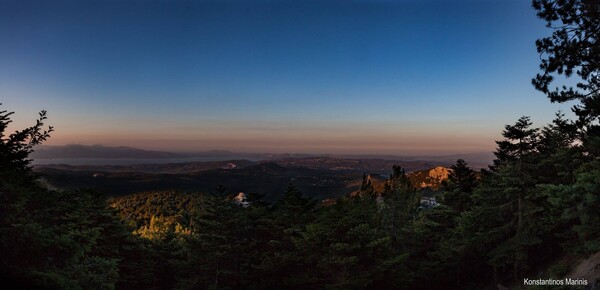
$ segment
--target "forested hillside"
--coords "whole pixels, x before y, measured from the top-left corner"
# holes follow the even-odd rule
[[[476,173],[461,159],[452,166],[438,199],[439,206],[422,207],[420,193],[400,166],[394,166],[380,193],[366,177],[357,194],[317,203],[291,185],[273,205],[264,202],[259,195],[240,196],[222,186],[208,192],[155,191],[111,199],[89,190],[49,190],[38,183],[38,176],[31,170],[29,154],[49,137],[53,129],[45,127],[46,112],[42,111],[35,125],[12,134],[6,132],[12,113],[0,110],[0,268],[3,284],[12,289],[398,289],[486,289],[525,288],[524,280],[573,278],[576,283],[552,288],[591,289],[600,285],[598,272],[576,269],[580,261],[600,252],[600,45],[600,5],[598,1],[576,0],[533,0],[533,7],[553,31],[552,35],[536,42],[541,58],[541,72],[533,81],[534,87],[556,102],[574,101],[575,120],[567,119],[559,112],[553,122],[540,128],[533,127],[529,117],[523,117],[504,128],[495,152],[496,159],[489,169]],[[556,86],[555,79],[563,75],[577,79],[575,88]]]

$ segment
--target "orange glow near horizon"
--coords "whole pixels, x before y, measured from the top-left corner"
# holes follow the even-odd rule
[[[241,129],[232,128],[224,132],[208,131],[196,134],[186,134],[182,132],[165,130],[158,134],[115,132],[65,132],[60,130],[56,131],[46,145],[59,145],[72,144],[118,146],[127,146],[150,150],[177,151],[192,151],[225,150],[237,152],[301,153],[375,154],[440,154],[482,152],[491,152],[494,148],[493,136],[487,136],[471,132],[461,133],[434,132],[428,133],[422,130],[418,132],[388,132],[382,131],[376,132],[354,131],[350,128],[336,131],[326,130],[300,130],[280,131],[276,130],[271,133],[267,129],[260,132],[248,132]]]

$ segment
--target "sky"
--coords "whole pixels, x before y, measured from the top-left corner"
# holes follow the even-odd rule
[[[535,40],[551,33],[537,17],[529,1],[516,0],[276,1],[0,1],[0,100],[3,110],[15,111],[13,126],[15,130],[32,124],[39,110],[45,109],[55,130],[46,145],[80,144],[135,147],[155,150],[186,151],[221,150],[280,153],[450,154],[493,151],[505,124],[514,123],[520,116],[529,115],[538,127],[550,121],[557,110],[569,111],[569,105],[553,104],[530,84],[538,69],[540,57],[535,48]]]

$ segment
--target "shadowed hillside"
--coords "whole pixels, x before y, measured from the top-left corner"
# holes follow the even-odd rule
[[[73,171],[51,168],[37,168],[47,183],[55,187],[68,189],[81,188],[91,188],[109,195],[123,195],[137,192],[173,189],[192,191],[209,192],[222,185],[232,192],[252,192],[264,194],[266,200],[275,200],[285,189],[290,183],[294,184],[308,196],[318,199],[344,196],[347,192],[347,183],[360,177],[359,173],[343,173],[331,171],[302,168],[286,168],[274,163],[263,163],[238,169],[214,169],[185,174],[157,174],[137,172],[112,172],[77,170]]]

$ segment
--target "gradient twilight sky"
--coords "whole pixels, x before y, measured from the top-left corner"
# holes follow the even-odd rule
[[[505,123],[514,123],[521,115],[530,115],[538,127],[550,121],[558,109],[568,110],[568,106],[553,104],[531,86],[530,81],[538,70],[539,57],[533,41],[550,33],[526,0],[285,1],[0,1],[0,101],[5,109],[16,111],[14,129],[32,124],[38,110],[48,109],[49,122],[57,128],[47,145],[72,143],[134,146],[147,149],[182,151],[218,149],[261,152],[423,154],[467,153],[493,150]]]

